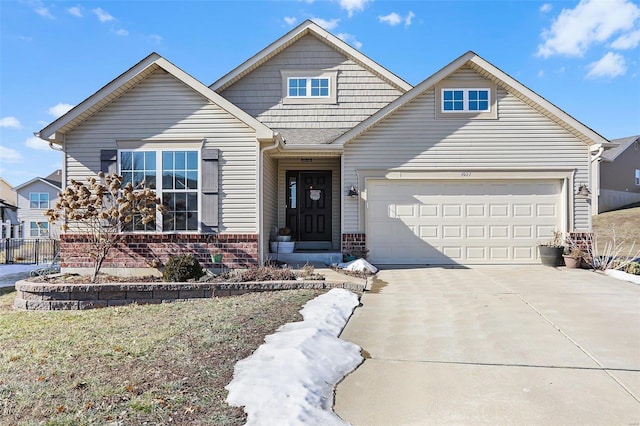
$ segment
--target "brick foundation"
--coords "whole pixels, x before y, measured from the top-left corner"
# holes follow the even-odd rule
[[[224,234],[220,235],[204,234],[131,234],[125,236],[122,242],[111,250],[102,266],[106,269],[139,268],[148,268],[166,264],[172,255],[191,253],[195,255],[202,266],[206,268],[223,266],[227,268],[245,268],[259,265],[258,250],[258,234]],[[71,269],[88,268],[93,268],[93,261],[89,255],[90,245],[87,235],[71,234],[62,234],[61,238],[61,268]],[[221,264],[214,264],[210,255],[223,253],[223,258]]]
[[[567,243],[566,241],[565,246],[569,245],[568,241],[574,241],[579,249],[585,254],[593,252],[593,241],[594,233],[590,232],[578,232],[574,231],[568,233],[567,238]]]
[[[367,258],[366,239],[366,234],[342,234],[342,252],[344,256],[350,255],[359,258]]]

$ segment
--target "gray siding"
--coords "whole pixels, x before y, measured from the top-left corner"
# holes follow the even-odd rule
[[[263,211],[263,231],[265,234],[263,249],[263,253],[269,253],[269,240],[272,235],[275,235],[274,229],[278,226],[278,161],[267,154],[270,154],[267,152],[263,161],[263,174],[262,178],[263,190],[263,197],[262,201]]]
[[[47,217],[43,214],[46,209],[31,209],[30,204],[30,193],[49,193],[49,208],[53,208],[58,198],[58,193],[60,190],[53,187],[38,180],[33,182],[29,185],[22,188],[17,192],[18,217],[19,221],[24,221],[23,236],[29,239],[30,226],[30,222],[47,222]],[[49,224],[49,236],[52,238],[58,238],[60,232],[58,224]]]
[[[600,185],[602,189],[635,193],[640,194],[640,186],[635,184],[635,170],[640,168],[640,148],[636,143],[632,144],[612,162],[608,162],[604,161],[600,163]]]
[[[330,170],[332,173],[332,239],[333,249],[339,249],[341,243],[340,222],[340,203],[341,199],[340,184],[340,158],[313,158],[313,163],[303,163],[297,158],[282,158],[278,160],[278,199],[282,201],[278,204],[278,227],[285,226],[286,218],[286,202],[287,198],[286,189],[286,172],[289,170],[300,170],[321,171]]]
[[[574,193],[580,183],[588,183],[588,150],[586,145],[561,127],[503,89],[497,89],[498,118],[485,120],[453,119],[436,119],[435,92],[432,88],[361,136],[347,145],[344,152],[344,184],[343,191],[347,191],[350,184],[358,181],[357,169],[423,170],[434,171],[457,170],[506,170],[529,169],[550,170],[554,169],[575,170]],[[359,203],[344,203],[344,232],[364,232],[364,223],[359,222]],[[574,199],[574,229],[590,229],[589,206],[585,199]],[[462,69],[449,79],[476,80],[482,82],[482,78],[469,69]]]
[[[268,126],[274,129],[349,129],[397,98],[402,93],[374,74],[311,35],[307,35],[222,92],[221,95]],[[282,83],[281,70],[337,70],[337,104],[325,105],[321,104],[293,105],[282,103]],[[310,143],[293,133],[283,131],[288,143]],[[334,138],[343,132],[326,135]],[[318,136],[314,142],[321,141],[321,136]]]
[[[233,116],[195,92],[165,72],[157,71],[152,75],[108,106],[80,125],[66,136],[66,178],[84,180],[86,176],[95,175],[100,169],[100,149],[117,149],[116,140],[166,141],[167,147],[179,149],[181,141],[194,142],[207,138],[207,146],[220,149],[219,215],[220,221],[220,232],[233,233],[257,233],[256,179],[257,173],[257,143],[254,130]]]

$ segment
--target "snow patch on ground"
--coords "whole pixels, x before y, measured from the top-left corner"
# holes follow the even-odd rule
[[[243,407],[248,416],[247,425],[347,425],[332,410],[334,387],[345,376],[363,362],[358,345],[337,338],[359,301],[355,293],[342,289],[333,289],[328,292],[306,303],[300,312],[304,318],[303,322],[289,323],[282,326],[273,334],[266,337],[265,342],[250,356],[238,362],[235,366],[233,380],[225,387],[229,392],[227,402],[232,406]]]
[[[626,273],[626,272],[618,270],[608,269],[603,273],[608,276],[621,280],[631,282],[636,284],[640,284],[640,276]]]
[[[46,264],[0,264],[0,287],[7,287],[14,286],[15,282],[29,277],[30,272],[37,269],[49,266]]]

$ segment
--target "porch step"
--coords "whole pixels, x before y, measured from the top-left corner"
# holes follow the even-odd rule
[[[326,265],[330,265],[334,263],[342,263],[342,253],[339,251],[296,251],[292,253],[269,253],[269,259],[287,263],[294,268],[301,267],[308,263],[321,263]]]

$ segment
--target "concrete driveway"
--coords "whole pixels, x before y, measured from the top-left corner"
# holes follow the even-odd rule
[[[363,347],[365,362],[337,387],[334,411],[353,425],[492,424],[611,424],[640,425],[640,286],[613,279],[590,271],[538,266],[479,266],[466,269],[436,268],[390,269],[379,272],[372,291],[366,294],[340,337]]]

